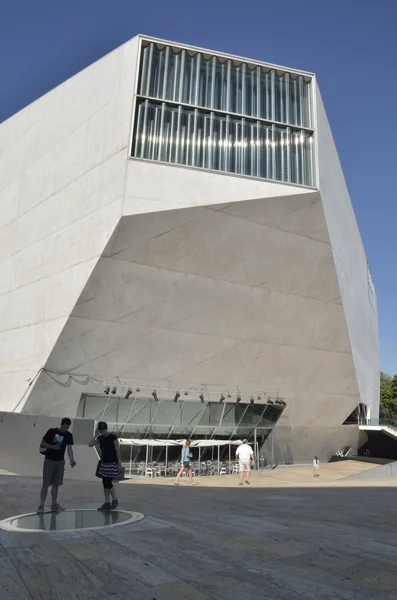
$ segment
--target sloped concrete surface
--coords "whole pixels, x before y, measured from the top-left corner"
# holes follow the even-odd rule
[[[370,473],[374,471],[374,465],[372,464],[354,460],[350,461],[328,463],[320,466],[319,475],[321,476],[313,483],[313,469],[310,465],[281,466],[259,472],[251,472],[250,485],[254,487],[267,487],[275,485],[284,485],[292,487],[300,487],[344,485],[349,478],[364,473]],[[230,476],[224,476],[198,477],[196,480],[197,485],[207,487],[234,487],[238,484],[239,478],[238,474]],[[124,484],[160,485],[161,486],[174,485],[174,480],[171,478],[134,478],[125,481]]]
[[[352,474],[350,477],[355,479],[360,478],[374,478],[374,477],[378,478],[393,477],[397,478],[397,461],[394,461],[387,464],[375,467],[372,464],[372,468],[361,472]]]
[[[136,215],[123,217],[91,275],[45,365],[22,409],[36,414],[45,405],[49,414],[63,414],[64,410],[76,411],[82,393],[103,393],[102,381],[135,381],[143,386],[167,387],[170,381],[176,390],[182,384],[236,387],[260,390],[279,389],[288,402],[280,423],[286,426],[339,426],[360,402],[354,363],[330,244],[325,239],[326,225],[319,193],[312,192],[236,202],[214,207],[210,205]]]

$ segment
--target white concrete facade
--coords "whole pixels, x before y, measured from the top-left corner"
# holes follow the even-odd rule
[[[82,393],[103,393],[103,383],[117,381],[126,387],[133,382],[149,385],[217,386],[221,389],[279,389],[288,403],[279,425],[287,427],[339,427],[360,402],[369,405],[372,417],[378,412],[379,380],[377,314],[369,299],[367,260],[319,91],[315,89],[319,189],[129,158],[140,43],[136,37],[0,125],[0,410],[74,416]]]
[[[131,91],[135,84],[137,40],[132,40],[64,83],[2,124],[0,128],[0,267],[1,271],[0,322],[0,406],[6,409],[23,408],[21,400],[27,388],[27,380],[34,377],[45,364],[89,276],[122,214],[123,196],[132,113]]]

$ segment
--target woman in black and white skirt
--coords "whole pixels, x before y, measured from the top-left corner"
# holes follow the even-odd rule
[[[99,421],[97,430],[94,437],[89,444],[90,447],[99,446],[98,450],[100,455],[100,459],[97,470],[96,475],[102,478],[105,500],[104,504],[97,510],[103,511],[116,509],[118,506],[118,502],[112,480],[119,477],[122,472],[122,468],[119,441],[116,435],[108,431],[107,423]],[[109,501],[111,496],[112,502]]]

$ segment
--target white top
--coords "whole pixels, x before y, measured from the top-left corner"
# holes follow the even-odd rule
[[[236,456],[243,460],[248,460],[252,457],[253,453],[253,451],[251,447],[247,444],[242,444],[237,448],[236,455]]]
[[[318,469],[319,465],[319,461],[318,459],[314,459],[313,462],[313,467],[315,468],[317,467]]]

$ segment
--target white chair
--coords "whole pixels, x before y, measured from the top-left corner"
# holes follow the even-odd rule
[[[219,472],[219,475],[226,475],[227,473],[226,468],[224,467],[222,467]]]
[[[239,472],[239,465],[235,464],[233,467],[232,472],[232,474],[238,474]]]
[[[152,478],[153,478],[154,475],[153,470],[152,468],[147,468],[145,472],[145,478],[149,477]]]

